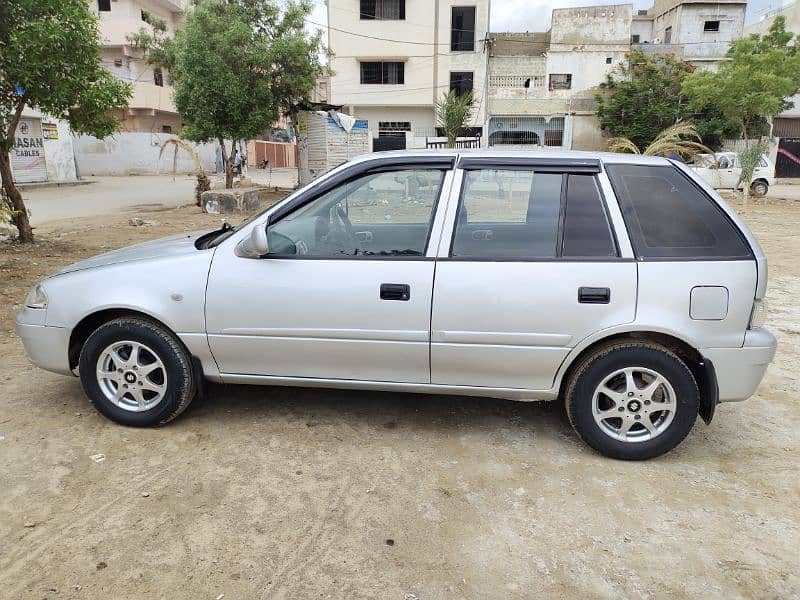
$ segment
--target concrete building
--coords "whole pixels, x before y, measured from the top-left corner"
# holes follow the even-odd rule
[[[436,136],[435,103],[447,90],[474,91],[478,106],[470,125],[481,129],[486,119],[486,79],[488,55],[485,41],[489,31],[490,0],[328,0],[328,45],[332,52],[329,103],[343,106],[344,112],[367,121],[375,150],[426,146],[426,138]]]
[[[132,48],[126,37],[144,28],[152,28],[151,23],[156,18],[163,20],[166,25],[168,34],[173,34],[182,22],[190,0],[90,0],[93,8],[99,15],[101,35],[101,52],[104,67],[122,80],[133,84],[133,95],[128,108],[119,114],[123,131],[155,133],[178,133],[181,127],[181,121],[172,99],[173,89],[166,84],[166,74],[146,63],[139,52]]]
[[[492,34],[492,47],[489,69],[487,140],[489,146],[535,146],[597,150],[605,148],[595,114],[596,110],[595,94],[608,73],[619,64],[630,47],[632,14],[632,4],[558,9],[553,10],[551,28],[549,32],[521,34],[512,33]]]
[[[739,0],[655,0],[654,5],[648,10],[646,15],[637,14],[635,31],[631,33],[640,37],[631,41],[647,52],[671,53],[701,69],[713,69],[724,57],[732,41],[742,36],[747,2]]]

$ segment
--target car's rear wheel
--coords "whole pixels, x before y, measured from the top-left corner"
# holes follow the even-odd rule
[[[79,371],[84,391],[97,410],[113,421],[130,426],[152,426],[164,424],[175,418],[189,405],[195,394],[195,384],[190,357],[180,342],[161,325],[143,318],[122,317],[103,324],[89,336],[80,353]]]
[[[646,342],[624,342],[603,347],[590,354],[577,366],[567,386],[565,400],[570,421],[574,429],[587,444],[609,457],[628,460],[642,460],[660,455],[674,448],[688,435],[697,417],[699,405],[699,393],[697,384],[690,370],[678,356],[664,347]]]
[[[757,180],[752,183],[750,188],[752,196],[761,197],[765,196],[768,192],[769,186],[767,182],[763,180]]]

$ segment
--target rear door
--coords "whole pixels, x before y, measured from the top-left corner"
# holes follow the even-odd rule
[[[494,163],[479,157],[461,160],[453,192],[443,238],[438,253],[433,302],[431,336],[431,383],[540,390],[551,389],[559,366],[574,345],[595,331],[632,321],[635,315],[637,275],[628,240],[622,251],[612,232],[610,208],[614,211],[616,221],[622,223],[618,208],[605,203],[602,189],[610,190],[597,161],[507,160]]]

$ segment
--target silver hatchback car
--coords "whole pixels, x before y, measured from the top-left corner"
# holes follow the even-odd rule
[[[646,459],[673,449],[689,433],[698,415],[709,423],[719,402],[744,400],[754,393],[776,351],[776,340],[763,326],[768,263],[748,228],[708,185],[684,165],[661,158],[613,154],[477,152],[372,154],[347,163],[237,227],[173,237],[112,252],[73,265],[43,280],[30,292],[16,325],[31,360],[42,368],[65,374],[78,373],[88,398],[103,415],[128,426],[163,425],[184,411],[206,380],[229,383],[329,387],[486,396],[518,400],[563,400],[575,431],[593,448],[613,458]]]

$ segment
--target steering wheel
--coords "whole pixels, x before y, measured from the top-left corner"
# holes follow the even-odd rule
[[[332,232],[336,239],[341,245],[343,249],[351,249],[354,251],[358,246],[353,226],[345,211],[341,205],[337,205],[334,210],[334,219],[332,219]]]

